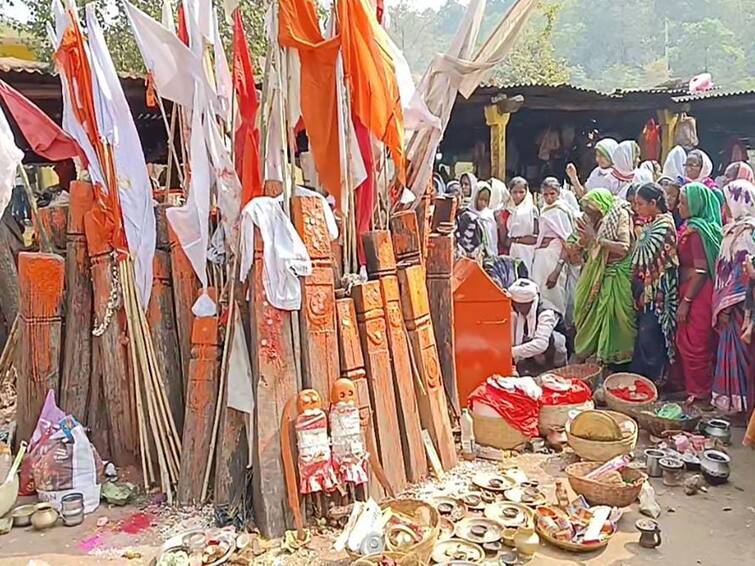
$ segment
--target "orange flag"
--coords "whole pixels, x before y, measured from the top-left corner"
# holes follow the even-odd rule
[[[279,0],[279,41],[281,46],[298,49],[301,65],[301,111],[319,177],[326,190],[338,201],[341,194],[341,185],[336,83],[336,62],[340,41],[338,36],[325,41],[320,30],[315,3],[311,0]]]
[[[403,114],[395,71],[383,31],[380,27],[373,9],[365,0],[338,0],[337,10],[341,40],[345,75],[350,88],[352,112],[369,131],[389,148],[401,183],[405,184],[404,141]]]

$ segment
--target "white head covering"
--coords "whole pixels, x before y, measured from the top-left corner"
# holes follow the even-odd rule
[[[613,155],[613,164],[614,172],[619,179],[625,181],[630,181],[634,175],[636,161],[639,155],[639,145],[633,140],[625,140],[620,143]]]
[[[617,141],[611,138],[603,138],[595,144],[595,150],[603,155],[608,158],[609,162],[613,165],[613,156],[615,152],[619,145]]]
[[[654,171],[652,163],[646,160],[635,172],[632,182],[634,184],[638,184],[642,185],[654,182]],[[647,164],[651,167],[649,168],[644,166]]]
[[[513,312],[513,323],[514,345],[519,345],[523,343],[525,336],[525,325],[526,323],[529,338],[535,333],[537,325],[537,311],[539,300],[539,289],[536,283],[528,279],[520,278],[507,289],[513,301],[520,304],[533,303],[525,318]]]
[[[755,216],[755,185],[747,180],[740,179],[729,183],[723,190],[727,204],[732,216],[732,220],[739,220],[746,217],[751,217]]]
[[[510,213],[507,222],[507,228],[509,237],[524,237],[534,235],[535,229],[535,221],[538,215],[532,194],[528,186],[526,184],[526,193],[524,198],[519,204],[515,204],[513,198],[509,201],[507,209]]]
[[[504,182],[496,178],[492,178],[488,181],[492,191],[491,194],[491,202],[490,207],[495,211],[507,208],[511,199],[510,191]]]
[[[486,248],[489,254],[496,256],[498,255],[498,234],[497,225],[492,205],[494,201],[494,192],[489,184],[484,181],[478,181],[474,183],[470,201],[466,208],[466,212],[476,217],[486,234]],[[479,193],[486,189],[490,194],[490,201],[489,206],[481,210],[477,210],[477,200]]]
[[[702,162],[700,173],[697,178],[693,179],[688,179],[689,182],[697,182],[702,181],[707,178],[712,174],[713,170],[713,165],[712,161],[706,152],[699,149],[694,149],[696,150],[691,151],[687,158],[693,154],[694,154],[701,158]]]
[[[464,208],[468,207],[470,202],[464,194],[463,189],[463,182],[464,176],[468,178],[471,189],[471,197],[470,195],[471,202],[474,202],[474,197],[475,191],[477,187],[478,181],[475,175],[471,173],[463,173],[459,178],[459,180],[461,187],[460,193],[461,197],[461,206]]]
[[[681,183],[685,178],[685,166],[687,154],[682,146],[677,145],[671,149],[665,161],[663,169],[663,176],[671,179],[675,182]]]

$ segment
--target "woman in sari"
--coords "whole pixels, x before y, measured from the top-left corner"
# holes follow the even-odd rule
[[[498,244],[498,239],[496,223],[493,211],[490,206],[492,194],[490,186],[483,182],[476,182],[470,195],[470,202],[457,219],[456,236],[457,248],[461,254],[470,257],[476,257],[481,254],[497,256]]]
[[[632,254],[632,269],[635,304],[638,312],[637,321],[638,330],[631,371],[645,376],[660,384],[663,379],[668,364],[674,362],[675,352],[676,320],[678,304],[678,276],[677,233],[673,218],[668,210],[663,189],[658,185],[653,183],[640,186],[635,197],[636,213],[646,220]]]
[[[503,234],[510,256],[521,261],[526,268],[528,273],[532,272],[534,254],[538,233],[538,212],[527,182],[523,177],[515,177],[509,184],[509,190],[511,198],[508,208],[509,213]]]
[[[629,187],[634,181],[638,174],[638,170],[640,155],[640,146],[633,140],[626,140],[621,142],[614,153],[614,159],[613,176],[619,181],[616,195],[623,199],[626,199],[626,193]]]
[[[461,197],[460,208],[467,208],[472,200],[472,194],[477,186],[478,181],[475,175],[471,173],[464,173],[460,176],[459,181],[461,188]]]
[[[727,167],[724,173],[725,184],[727,184],[737,180],[745,180],[755,184],[755,174],[750,165],[744,162],[734,162]]]
[[[575,314],[576,335],[575,346],[577,357],[582,360],[595,356],[599,362],[615,365],[627,363],[632,359],[636,334],[636,324],[631,285],[631,260],[632,232],[631,209],[627,202],[617,198],[605,189],[592,189],[582,200],[584,215],[577,223],[578,242],[585,251],[586,257],[576,289]]]
[[[678,252],[680,267],[680,303],[678,307],[676,345],[689,402],[708,406],[712,391],[716,342],[715,335],[711,330],[713,286],[716,263],[721,246],[722,234],[720,206],[713,192],[700,183],[692,183],[682,187],[680,201],[680,212],[686,222],[679,239]]]
[[[692,183],[700,183],[710,189],[717,189],[715,181],[710,177],[713,171],[713,164],[709,156],[703,151],[699,149],[695,149],[688,154],[685,164],[685,174],[687,182]]]
[[[539,232],[535,251],[531,278],[540,288],[541,305],[545,308],[554,310],[563,318],[566,314],[568,302],[567,286],[568,270],[567,262],[568,254],[565,244],[574,231],[573,218],[570,208],[560,199],[561,186],[557,179],[550,177],[544,180],[541,186],[541,192],[544,203],[539,219]]]
[[[571,163],[567,165],[566,173],[571,185],[575,188],[576,195],[581,198],[589,190],[597,188],[606,188],[614,194],[618,191],[619,180],[612,175],[613,167],[613,155],[619,144],[613,138],[604,138],[597,142],[595,146],[595,156],[596,166],[593,170],[584,184],[581,183],[578,176],[576,167]]]
[[[747,400],[752,394],[755,365],[755,343],[746,343],[742,336],[745,323],[745,301],[748,293],[749,279],[745,263],[749,255],[755,254],[755,216],[755,186],[747,180],[737,180],[728,184],[724,189],[726,199],[727,217],[731,219],[724,229],[720,255],[716,267],[716,275],[713,296],[713,322],[719,336],[716,367],[713,384],[713,401],[715,406],[728,413],[740,413],[750,409]]]

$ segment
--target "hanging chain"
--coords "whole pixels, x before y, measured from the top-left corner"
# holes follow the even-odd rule
[[[103,319],[101,323],[92,330],[92,335],[98,337],[102,336],[112,321],[113,316],[119,305],[121,290],[121,285],[118,268],[117,254],[114,249],[111,255],[111,289]]]

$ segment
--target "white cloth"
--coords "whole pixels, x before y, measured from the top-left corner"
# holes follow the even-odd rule
[[[174,17],[173,12],[172,0],[163,0],[161,10],[161,22],[163,26],[169,31],[175,34],[176,32]]]
[[[611,164],[608,168],[595,167],[586,181],[585,184],[586,189],[590,190],[598,188],[603,188],[608,190],[615,194],[619,191],[616,185],[620,182],[612,175],[613,156],[619,145],[617,141],[611,138],[604,138],[597,142],[595,146],[596,154],[599,153],[608,159]]]
[[[95,12],[95,5],[91,3],[86,5],[86,15],[89,38],[90,60],[95,92],[95,109],[97,116],[99,135],[111,145],[125,233],[129,249],[134,259],[136,284],[142,309],[146,310],[149,304],[153,281],[153,264],[156,242],[156,224],[151,180],[148,173],[141,142],[132,115]]]
[[[505,209],[510,205],[511,198],[509,189],[504,182],[496,178],[492,178],[488,181],[492,191],[490,206],[494,211]]]
[[[603,138],[596,143],[595,148],[596,152],[607,158],[610,164],[613,165],[613,156],[618,147],[618,143],[615,139],[611,138]]]
[[[236,249],[238,240],[238,222],[240,214],[242,188],[230,154],[223,142],[216,120],[209,119],[204,122],[207,149],[209,153],[213,171],[217,195],[217,201],[221,214],[222,224],[226,237],[231,249]]]
[[[711,159],[706,152],[699,149],[697,149],[690,153],[694,153],[702,158],[702,164],[700,173],[695,179],[689,178],[688,181],[691,182],[700,182],[711,176],[713,169],[713,164]]]
[[[613,155],[613,164],[616,171],[621,177],[630,178],[633,176],[639,154],[639,145],[633,140],[625,140],[618,145]]]
[[[472,186],[472,193],[470,202],[466,209],[467,212],[478,219],[478,223],[485,233],[485,247],[488,254],[494,256],[498,256],[498,235],[497,224],[493,210],[490,206],[478,211],[476,206],[478,194],[483,190],[489,191],[491,196],[491,202],[493,198],[493,192],[489,184],[481,181],[476,181]],[[470,174],[470,181],[474,180],[474,176]]]
[[[536,235],[536,224],[538,216],[538,212],[535,206],[533,197],[528,187],[526,194],[523,200],[518,204],[514,204],[513,199],[510,203],[508,209],[510,214],[507,220],[507,234],[509,239],[527,237]],[[517,243],[512,243],[510,247],[510,256],[521,261],[526,267],[531,274],[534,257],[535,245]]]
[[[663,176],[668,177],[675,182],[680,182],[686,178],[685,167],[687,153],[682,146],[677,145],[671,149],[664,163],[663,172]]]
[[[241,258],[240,270],[242,282],[246,279],[254,261],[254,227],[258,228],[264,243],[263,257],[264,261],[264,286],[267,299],[273,307],[283,310],[299,310],[301,306],[301,284],[298,277],[312,275],[312,262],[305,246],[291,222],[276,199],[269,197],[258,197],[251,200],[242,211],[240,252]]]
[[[577,218],[581,216],[581,210],[576,196],[571,188],[572,187],[563,186],[560,193],[560,198],[565,205],[569,208],[574,218]]]
[[[566,314],[568,300],[567,289],[568,269],[566,265],[562,268],[556,284],[553,288],[549,289],[547,283],[550,274],[554,271],[561,256],[564,244],[572,234],[574,228],[572,216],[568,207],[558,200],[554,205],[546,206],[540,213],[538,242],[535,252],[531,278],[539,286],[542,305],[546,308],[554,310],[562,316]],[[545,238],[553,238],[546,247],[540,247]]]
[[[515,363],[522,360],[534,358],[545,353],[549,346],[551,337],[553,337],[556,351],[555,363],[564,362],[566,357],[565,338],[561,333],[554,331],[558,321],[558,315],[552,310],[544,308],[536,318],[535,324],[528,324],[527,341],[515,342],[512,348],[512,355]],[[514,326],[523,325],[525,318],[512,311]],[[532,310],[536,310],[534,304]]]
[[[239,308],[234,308],[234,326],[228,365],[227,406],[235,410],[245,413],[245,418],[247,437],[247,446],[252,447],[254,435],[254,412],[255,402],[252,383],[253,373],[243,325],[241,319]]]
[[[297,185],[294,190],[294,196],[311,197],[316,197],[322,201],[325,219],[329,235],[332,240],[337,240],[339,236],[339,231],[336,219],[332,209],[327,200],[323,195],[315,191]],[[283,194],[275,198],[279,203],[283,203]]]
[[[212,31],[213,35],[212,39],[215,71],[215,80],[220,113],[218,114],[229,126],[232,122],[233,82],[224,49],[218,26],[217,16],[215,10],[211,6],[209,15],[212,21]]]
[[[518,390],[537,402],[542,396],[542,389],[531,376],[524,376],[518,377],[514,376],[510,377],[495,376],[488,379],[488,384],[499,389],[510,391]]]
[[[22,162],[24,154],[15,144],[13,134],[4,112],[0,107],[0,216],[2,215],[11,199],[18,168]]]

